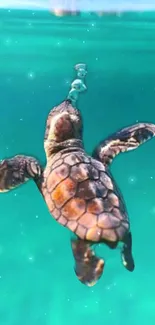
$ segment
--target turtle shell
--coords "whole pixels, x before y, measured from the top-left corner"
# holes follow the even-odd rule
[[[129,229],[129,222],[124,203],[118,189],[111,176],[102,163],[89,156],[87,156],[85,152],[81,150],[78,151],[68,152],[63,151],[56,154],[48,163],[44,173],[43,194],[51,214],[59,223],[66,227],[67,227],[79,237],[83,239],[95,242],[105,241],[116,242],[122,240],[124,236]]]

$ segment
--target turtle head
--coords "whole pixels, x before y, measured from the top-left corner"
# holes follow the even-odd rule
[[[49,114],[47,121],[46,127],[45,138],[44,146],[47,157],[51,156],[51,154],[59,150],[67,147],[71,145],[71,144],[75,146],[82,142],[82,129],[83,131],[82,120],[81,115],[79,111],[71,105],[71,101],[70,100],[66,100],[56,107],[53,108]]]

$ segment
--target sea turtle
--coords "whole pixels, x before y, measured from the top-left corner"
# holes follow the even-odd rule
[[[132,238],[129,221],[125,205],[119,190],[109,170],[109,166],[114,157],[122,152],[135,149],[142,143],[155,135],[155,125],[150,123],[139,123],[121,130],[106,139],[98,145],[91,156],[86,153],[84,147],[82,137],[83,130],[81,113],[78,109],[72,106],[71,100],[67,99],[62,102],[51,110],[48,116],[44,141],[44,145],[47,161],[45,168],[41,167],[39,161],[35,158],[23,155],[18,155],[0,162],[0,192],[8,191],[23,183],[29,179],[33,179],[41,193],[45,201],[52,216],[62,225],[68,228],[75,234],[75,238],[71,238],[71,245],[75,262],[75,271],[77,276],[81,282],[89,286],[94,285],[101,276],[104,268],[104,260],[96,256],[94,251],[92,245],[98,243],[105,243],[111,248],[116,248],[119,242],[122,242],[121,256],[124,266],[130,271],[134,271],[134,261],[132,255]]]

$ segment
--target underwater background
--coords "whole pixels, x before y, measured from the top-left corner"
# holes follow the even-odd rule
[[[72,81],[75,77],[74,65],[81,62],[87,64],[88,72],[86,80],[88,91],[81,95],[78,106],[84,117],[84,141],[87,153],[91,153],[94,147],[99,141],[121,128],[137,122],[155,122],[155,12],[124,13],[120,15],[68,17],[56,17],[47,12],[36,11],[6,10],[0,9],[0,160],[18,154],[34,155],[45,165],[45,155],[43,147],[43,141],[46,119],[50,109],[66,98]],[[133,273],[128,272],[121,264],[119,248],[112,251],[103,245],[98,245],[97,252],[107,261],[102,279],[92,288],[82,285],[77,279],[74,273],[74,264],[70,244],[71,233],[52,219],[44,202],[34,183],[30,181],[12,192],[0,194],[0,325],[77,325],[81,324],[120,325],[155,324],[155,252],[155,138],[134,151],[118,155],[110,168],[124,196],[130,218],[133,237],[133,251],[136,267]]]

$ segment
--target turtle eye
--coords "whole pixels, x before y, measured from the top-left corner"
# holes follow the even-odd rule
[[[82,131],[82,123],[81,119],[76,115],[72,114],[70,116],[72,124],[74,129],[75,135],[76,136],[78,137],[79,133],[80,135]]]

